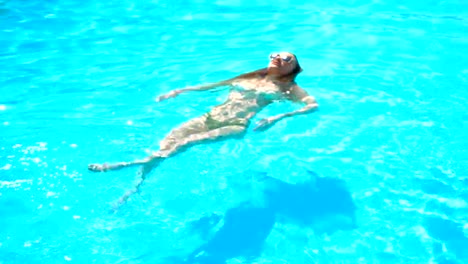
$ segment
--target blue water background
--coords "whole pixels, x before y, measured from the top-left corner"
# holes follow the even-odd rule
[[[466,1],[262,1],[75,1],[14,1],[0,1],[0,263],[370,263],[466,263],[468,259],[468,142],[467,138],[468,60],[468,6]],[[154,102],[156,96],[173,89],[224,79],[265,66],[269,52],[284,50],[296,53],[304,70],[297,82],[319,101],[320,112],[284,119],[265,132],[248,132],[243,140],[236,139],[195,147],[165,162],[152,173],[138,194],[117,212],[110,211],[111,204],[130,187],[136,174],[134,169],[103,173],[88,173],[87,163],[125,161],[145,157],[172,128],[205,112],[225,99],[226,92],[185,94],[161,103]],[[262,111],[255,120],[295,109],[298,105],[277,103]]]

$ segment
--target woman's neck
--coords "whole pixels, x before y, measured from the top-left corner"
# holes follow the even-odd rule
[[[268,75],[264,77],[273,82],[284,83],[289,83],[294,82],[294,80],[293,76],[289,75],[282,75],[284,76],[273,74],[266,74]]]

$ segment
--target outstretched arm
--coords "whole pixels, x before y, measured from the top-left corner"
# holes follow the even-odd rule
[[[184,92],[193,91],[204,91],[216,88],[222,86],[229,85],[232,83],[232,79],[228,80],[210,84],[201,85],[179,89],[174,90],[169,92],[169,93],[162,95],[156,98],[157,103],[158,102],[171,98],[173,98],[180,94]]]
[[[297,110],[290,112],[285,113],[274,116],[260,120],[254,130],[258,130],[265,129],[272,125],[283,118],[297,115],[309,113],[318,109],[318,105],[314,97],[310,95],[303,89],[296,85],[294,85],[290,91],[288,96],[291,101],[299,102],[306,105],[301,108]]]

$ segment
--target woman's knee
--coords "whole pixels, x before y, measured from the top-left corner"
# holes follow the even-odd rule
[[[160,149],[166,149],[170,148],[177,143],[177,138],[174,137],[170,135],[171,136],[168,136],[162,140],[161,139],[160,145]]]

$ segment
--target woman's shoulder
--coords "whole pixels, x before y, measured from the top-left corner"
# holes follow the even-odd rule
[[[245,73],[232,78],[232,80],[250,80],[261,79],[266,78],[267,74],[267,70],[268,69],[264,68],[262,69],[261,69]]]

